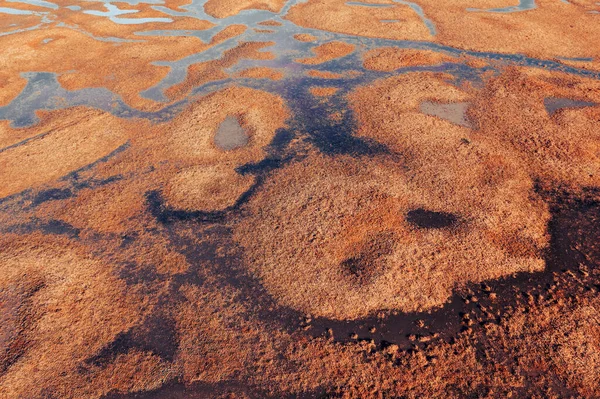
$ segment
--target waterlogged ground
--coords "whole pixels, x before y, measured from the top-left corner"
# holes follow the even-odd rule
[[[0,398],[246,398],[597,397],[600,387],[600,118],[600,2],[584,0],[401,0],[267,0],[27,1],[0,1]]]

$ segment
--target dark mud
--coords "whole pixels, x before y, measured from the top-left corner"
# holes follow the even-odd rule
[[[281,393],[274,393],[263,388],[253,386],[237,381],[228,381],[217,383],[208,383],[198,382],[190,384],[185,384],[177,381],[173,381],[166,384],[157,390],[144,392],[120,394],[118,393],[112,393],[105,396],[101,399],[200,399],[217,398],[240,397],[251,399],[323,399],[332,397],[323,392],[309,392],[297,395],[293,395]]]
[[[35,218],[26,223],[11,226],[5,230],[10,233],[27,234],[35,231],[39,231],[45,234],[60,235],[64,235],[74,239],[79,238],[80,230],[65,222],[58,220],[51,219],[49,220],[42,220]]]
[[[406,216],[406,220],[410,223],[420,228],[429,229],[438,229],[452,227],[458,222],[459,218],[455,215],[450,213],[433,211],[422,209],[414,209],[416,210],[409,211]]]
[[[175,321],[167,315],[158,313],[153,315],[148,318],[141,324],[124,333],[119,334],[114,341],[102,349],[99,353],[85,361],[86,364],[98,367],[103,367],[115,360],[118,355],[125,354],[134,349],[144,352],[148,352],[158,356],[165,361],[172,361],[177,351],[178,343],[175,333]]]

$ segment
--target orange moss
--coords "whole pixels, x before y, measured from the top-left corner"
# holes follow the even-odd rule
[[[314,35],[308,34],[297,34],[293,37],[297,40],[303,42],[313,42],[317,40],[317,39]]]
[[[263,147],[269,144],[277,129],[283,126],[288,114],[282,100],[276,96],[256,90],[240,87],[233,87],[209,95],[194,103],[167,126],[168,132],[165,136],[168,142],[166,150],[163,154],[168,158],[183,159],[191,159],[198,163],[232,163],[236,166],[253,161],[259,161],[264,156]],[[230,151],[223,151],[214,145],[214,136],[221,122],[229,115],[237,116],[249,134],[250,140],[247,146]]]
[[[241,195],[248,191],[255,181],[254,176],[242,176],[236,173],[234,169],[227,165],[201,165],[191,168],[185,169],[170,180],[169,184],[165,191],[165,197],[169,206],[179,209],[192,210],[220,211],[233,206]]]
[[[209,0],[204,5],[204,9],[206,13],[216,18],[226,18],[238,14],[240,11],[250,9],[257,9],[266,10],[274,12],[279,12],[284,4],[284,0]]]
[[[454,57],[447,56],[442,54],[427,50],[404,49],[393,47],[386,47],[370,50],[365,54],[363,66],[367,69],[381,71],[393,71],[402,67],[429,65],[440,64],[438,63],[457,61]]]
[[[438,138],[428,137],[406,154],[409,161],[405,166],[386,159],[359,159],[343,156],[332,158],[315,155],[277,171],[247,205],[248,216],[234,225],[234,237],[244,248],[248,267],[280,303],[309,314],[338,319],[354,319],[382,309],[396,309],[407,312],[420,311],[443,305],[455,287],[524,271],[537,271],[544,267],[541,250],[548,244],[545,232],[549,212],[533,191],[533,182],[512,164],[513,160],[498,154],[487,154],[484,148],[461,149],[459,144],[461,136],[444,125],[434,126]],[[453,224],[440,228],[417,227],[410,220],[410,211],[420,209],[452,215]]]
[[[339,58],[343,57],[353,52],[355,48],[354,45],[342,42],[335,41],[322,44],[316,47],[312,50],[315,54],[315,56],[311,58],[298,59],[295,61],[303,64],[316,65],[320,64]]]
[[[277,130],[283,126],[288,115],[282,100],[274,95],[251,89],[238,87],[231,88],[209,95],[191,106],[166,127],[167,131],[165,149],[159,149],[159,156],[169,159],[176,159],[180,162],[186,162],[189,167],[170,179],[165,193],[167,201],[173,206],[185,209],[222,210],[234,204],[239,196],[249,189],[254,181],[253,177],[237,175],[235,168],[249,162],[258,162],[265,156],[264,149],[271,141]],[[249,137],[249,142],[244,146],[226,151],[215,145],[214,138],[219,126],[229,116],[237,116]]]
[[[128,135],[126,124],[117,118],[103,112],[79,108],[51,113],[40,124],[17,133],[20,137],[28,137],[39,136],[23,145],[12,148],[0,153],[0,197],[4,197],[53,180],[104,157],[126,142]],[[26,164],[22,161],[27,158]]]
[[[320,78],[325,79],[340,79],[344,77],[344,75],[336,73],[328,72],[329,71],[310,70],[307,74],[312,77]]]
[[[272,53],[259,51],[274,44],[273,42],[245,42],[234,48],[225,52],[221,59],[206,62],[192,65],[188,69],[188,73],[185,81],[168,89],[165,93],[172,99],[176,99],[181,97],[188,93],[192,88],[207,82],[227,78],[227,74],[222,70],[234,65],[241,59],[247,59],[266,60],[275,58]]]
[[[600,106],[560,110],[553,116],[549,115],[544,105],[544,100],[549,97],[580,99],[600,104],[600,86],[597,81],[544,71],[529,69],[510,69],[498,78],[492,79],[475,103],[471,112],[481,127],[478,139],[485,139],[498,147],[509,148],[526,163],[532,176],[547,184],[568,186],[572,189],[600,185],[600,155],[597,150],[600,146],[600,132],[598,128],[598,119],[600,115]]]
[[[312,87],[309,89],[310,93],[314,96],[321,97],[326,97],[334,95],[340,89],[336,87]]]
[[[296,24],[304,27],[360,36],[386,38],[400,40],[430,40],[434,39],[416,12],[407,5],[395,3],[391,1],[376,2],[391,5],[385,8],[350,5],[346,0],[309,0],[293,6],[285,17]],[[400,20],[400,23],[391,24],[381,21],[386,20]]]
[[[239,76],[246,78],[262,79],[281,80],[284,76],[282,72],[279,71],[272,68],[264,67],[255,67],[253,68],[249,68],[244,70],[239,73]]]
[[[281,26],[283,25],[279,22],[274,20],[267,20],[259,23],[259,25],[266,26]]]
[[[446,45],[478,51],[488,51],[508,53],[521,53],[542,58],[552,58],[557,56],[570,57],[600,57],[600,48],[588,44],[600,41],[600,26],[597,22],[596,15],[588,13],[589,8],[575,2],[566,3],[552,0],[537,0],[535,9],[524,12],[500,13],[466,11],[467,8],[487,9],[517,5],[516,1],[511,4],[501,0],[488,1],[482,0],[468,2],[457,0],[446,1],[442,4],[435,0],[423,0],[419,2],[426,15],[436,23],[437,31],[436,41]]]
[[[32,308],[30,315],[35,321],[34,332],[28,333],[26,354],[3,375],[0,390],[0,396],[11,397],[28,397],[43,396],[44,391],[50,389],[66,397],[71,397],[73,384],[69,379],[90,355],[98,352],[120,333],[126,331],[141,319],[139,296],[127,288],[124,282],[114,275],[110,266],[90,256],[89,252],[67,240],[38,235],[14,237],[4,235],[1,240],[3,249],[0,259],[1,278],[0,285],[2,291],[11,287],[33,284],[39,288],[29,294]],[[105,392],[113,387],[105,386]]]

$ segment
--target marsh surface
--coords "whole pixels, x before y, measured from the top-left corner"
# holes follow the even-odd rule
[[[598,4],[578,1],[463,2],[455,1],[183,0],[74,1],[0,0],[0,330],[0,396],[12,398],[170,398],[591,397],[599,393],[600,307],[600,63]]]

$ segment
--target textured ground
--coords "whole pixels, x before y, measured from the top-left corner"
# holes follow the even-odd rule
[[[582,0],[424,0],[410,1],[282,0],[225,1],[149,0],[123,2],[10,0],[0,2],[0,399],[269,398],[595,398],[600,390],[600,46],[600,3]]]

